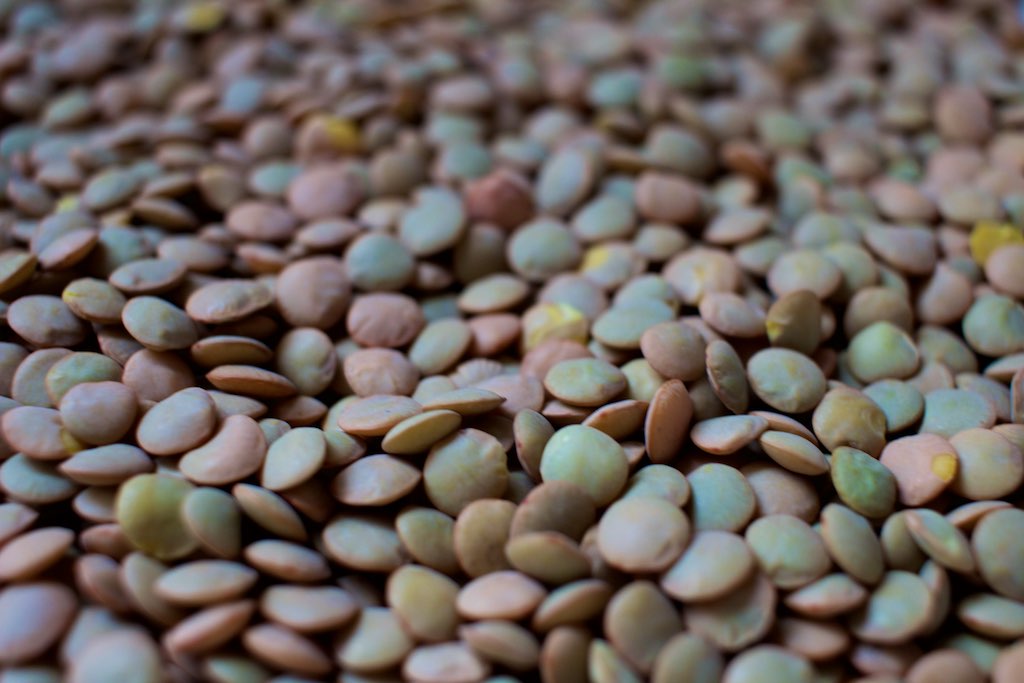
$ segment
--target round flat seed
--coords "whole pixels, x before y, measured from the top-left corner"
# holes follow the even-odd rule
[[[449,410],[464,416],[469,416],[487,413],[502,405],[506,399],[493,392],[477,387],[469,386],[441,392],[422,402],[423,408],[427,410]]]
[[[456,601],[456,607],[462,618],[475,620],[488,619],[503,619],[517,621],[530,615],[542,601],[547,593],[541,584],[519,572],[513,571],[497,571],[477,578],[464,585],[459,591]]]
[[[175,354],[154,352],[147,349],[131,351],[125,363],[122,382],[134,390],[139,398],[156,402],[160,401],[179,391],[194,385],[194,375],[186,363]]]
[[[746,415],[731,415],[712,418],[696,423],[691,430],[690,436],[694,444],[703,451],[716,455],[732,455],[757,440],[768,429],[768,422],[762,418]]]
[[[528,671],[537,667],[540,654],[540,645],[533,633],[518,625],[507,621],[493,620],[460,626],[459,635],[476,653],[490,661],[517,671]]]
[[[475,387],[489,391],[502,397],[506,400],[498,407],[497,413],[512,420],[521,410],[529,409],[539,411],[543,405],[544,399],[544,388],[541,382],[532,377],[522,375],[502,374],[475,381]]]
[[[617,569],[633,573],[650,573],[663,571],[679,557],[689,540],[690,523],[680,509],[673,504],[659,498],[637,498],[626,498],[611,505],[601,518],[598,528],[597,542],[599,551],[606,562]]]
[[[680,633],[669,640],[661,650],[655,661],[651,677],[652,683],[666,683],[679,680],[688,680],[694,683],[710,683],[720,680],[725,665],[721,653],[707,641],[700,637],[690,633]]]
[[[631,683],[639,683],[641,679],[631,667],[608,642],[600,639],[593,639],[590,643],[587,653],[586,672],[588,679],[597,683],[610,683],[614,682]]]
[[[61,348],[42,349],[26,355],[24,348],[18,347],[21,352],[11,360],[12,364],[17,363],[14,373],[10,380],[10,397],[21,404],[42,407],[55,407],[46,390],[45,383],[45,378],[52,367],[61,360],[72,354],[69,350]]]
[[[135,420],[137,405],[137,398],[133,390],[118,382],[104,381],[102,382],[87,382],[74,386],[65,393],[59,403],[62,424],[75,438],[85,443],[96,445],[110,444],[118,440],[128,432]]]
[[[204,606],[237,598],[250,589],[256,582],[258,575],[256,571],[244,565],[224,560],[197,560],[174,567],[160,576],[155,585],[156,594],[172,603],[191,606]]]
[[[694,528],[699,531],[716,529],[737,532],[743,529],[754,515],[757,504],[753,490],[741,472],[733,467],[715,463],[709,463],[699,467],[687,476],[691,490],[690,515]]]
[[[883,450],[879,458],[880,462],[893,473],[896,479],[900,500],[906,506],[918,506],[924,504],[935,498],[955,479],[958,468],[958,461],[956,452],[951,443],[938,435],[927,434],[899,438],[888,443]]]
[[[1024,582],[1019,571],[1020,563],[1024,557],[1024,544],[1021,532],[1024,527],[1024,511],[1017,509],[1005,509],[992,512],[979,521],[971,537],[971,543],[979,573],[988,585],[999,594],[1018,601],[1024,600]]]
[[[44,653],[62,637],[74,618],[78,607],[78,602],[73,591],[59,583],[39,582],[13,585],[5,588],[0,594],[0,661],[6,666],[27,662]]]
[[[193,486],[186,481],[169,474],[139,474],[121,485],[116,500],[115,515],[122,532],[134,546],[158,559],[176,559],[187,555],[197,548],[198,543],[182,520],[181,509],[186,496],[193,490]]]
[[[77,559],[74,566],[74,574],[76,585],[87,599],[104,606],[112,611],[125,612],[134,609],[125,591],[121,585],[118,562],[109,556],[98,554],[86,554]]]
[[[646,328],[640,340],[640,348],[644,357],[658,373],[669,379],[675,378],[685,381],[692,381],[698,378],[705,372],[705,341],[694,327],[669,320]]]
[[[1019,638],[1024,632],[1024,604],[993,594],[978,593],[969,596],[960,602],[956,609],[957,616],[963,624],[977,633],[994,638],[1005,639]]]
[[[813,618],[829,618],[847,613],[861,606],[868,599],[868,592],[865,588],[845,574],[837,573],[821,578],[787,595],[784,601],[787,607],[805,616]]]
[[[414,647],[414,642],[406,633],[392,610],[382,607],[365,607],[350,627],[341,633],[335,647],[335,658],[343,667],[354,672],[370,673],[385,671],[400,664]]]
[[[459,566],[454,547],[454,520],[447,515],[431,508],[415,507],[404,510],[396,518],[396,530],[405,549],[416,562],[450,575],[458,571]]]
[[[550,422],[536,411],[527,409],[517,412],[513,422],[513,430],[514,444],[517,458],[524,471],[534,480],[540,480],[540,467],[543,451],[548,441],[555,431]]]
[[[1024,307],[1009,297],[993,294],[986,294],[977,298],[965,315],[962,322],[964,338],[973,350],[981,354],[994,357],[1002,356],[1020,351],[1024,341]]]
[[[200,654],[216,650],[239,634],[248,623],[255,609],[255,603],[251,600],[242,600],[203,609],[178,623],[174,628],[166,632],[162,640],[164,646],[173,653]]]
[[[676,316],[672,307],[658,300],[642,300],[626,306],[614,306],[603,313],[593,322],[591,333],[594,338],[609,347],[615,349],[633,350],[641,348],[641,341],[645,332],[656,325],[670,321]]]
[[[866,519],[852,510],[836,503],[825,506],[821,513],[821,533],[830,556],[847,573],[866,584],[873,585],[880,580],[885,569],[882,548],[876,535]]]
[[[707,378],[714,393],[724,406],[733,412],[739,414],[746,412],[749,402],[750,389],[743,364],[735,349],[725,340],[715,340],[708,344],[706,351]]]
[[[529,292],[529,284],[522,279],[507,273],[494,273],[481,278],[467,285],[458,298],[458,308],[465,313],[478,314],[497,313],[515,307],[525,299]]]
[[[958,465],[956,475],[950,486],[959,495],[972,500],[983,500],[998,499],[1015,491],[1024,480],[1024,456],[1019,447],[995,431],[977,428],[963,431],[948,440],[956,452]]]
[[[726,668],[722,679],[723,683],[811,683],[814,679],[814,668],[806,659],[785,648],[771,645],[761,645],[743,652],[733,659]]]
[[[38,513],[31,508],[20,503],[10,502],[0,504],[0,546],[32,526],[38,517]]]
[[[692,402],[683,382],[677,379],[670,379],[661,385],[655,393],[647,409],[644,425],[644,440],[648,455],[654,463],[666,463],[671,461],[677,456],[685,441],[693,411]]]
[[[172,289],[180,283],[188,271],[183,263],[170,259],[150,258],[126,263],[112,272],[107,281],[121,291],[130,295],[137,295],[158,294]]]
[[[947,519],[955,526],[963,531],[968,532],[986,515],[994,511],[1011,507],[1009,503],[1000,500],[990,501],[986,500],[966,503],[952,510],[946,514]]]
[[[217,426],[217,416],[214,401],[205,390],[193,387],[176,392],[147,411],[140,421],[136,430],[136,439],[140,446],[150,454],[161,456],[178,454],[199,447],[212,436]]]
[[[365,347],[376,347],[395,348],[404,346],[414,340],[426,324],[423,312],[415,300],[402,294],[377,293],[357,297],[347,313],[346,325],[353,339]]]
[[[345,318],[351,299],[351,284],[344,265],[340,260],[327,256],[315,256],[290,263],[278,275],[275,282],[274,293],[278,311],[287,322],[295,327],[310,327],[328,329]],[[349,317],[351,333],[355,336],[355,326],[362,330],[367,318],[357,312]],[[386,308],[394,305],[391,299],[383,299]]]
[[[249,628],[242,635],[242,644],[250,654],[269,666],[311,676],[321,676],[331,671],[332,665],[330,660],[315,643],[287,628],[276,624],[263,623]]]
[[[803,289],[790,292],[774,302],[766,313],[764,325],[769,342],[772,346],[792,349],[801,353],[811,355],[817,348],[821,341],[820,329],[821,325],[822,307],[819,298],[810,290]]]
[[[238,556],[241,548],[241,518],[239,509],[232,497],[225,492],[214,488],[204,487],[191,490],[184,499],[181,512],[184,522],[193,536],[197,539],[204,550],[224,559],[230,559]]]
[[[30,459],[21,454],[16,454],[0,464],[0,486],[11,500],[29,505],[37,505],[53,503],[71,498],[78,490],[78,486],[62,474],[53,464]]]
[[[886,563],[889,567],[909,571],[918,571],[925,562],[927,558],[913,539],[906,524],[906,511],[899,511],[888,517],[882,527],[880,537]]]
[[[31,406],[17,406],[5,412],[0,420],[4,438],[11,447],[29,457],[39,460],[64,460],[72,454],[69,449],[76,450],[81,447],[62,427],[60,413],[54,409]]]
[[[544,379],[544,387],[557,398],[572,405],[597,406],[606,404],[626,388],[626,378],[619,369],[607,362],[595,359],[578,359],[562,361],[551,368]]]
[[[445,371],[457,363],[469,347],[472,340],[472,333],[467,323],[457,319],[444,319],[430,322],[419,334],[409,350],[408,356],[413,365],[424,375],[434,375]]]
[[[741,537],[728,531],[699,531],[686,549],[674,564],[661,575],[660,585],[666,593],[683,602],[703,602],[722,598],[747,581],[758,565],[750,548]]]
[[[208,372],[206,377],[214,387],[223,391],[261,398],[282,398],[290,396],[297,392],[297,387],[288,378],[269,370],[247,365],[221,365]]]
[[[184,309],[192,319],[198,322],[213,324],[227,323],[243,319],[271,304],[274,299],[274,293],[261,282],[254,280],[229,279],[211,282],[190,293]]]
[[[877,458],[885,444],[886,418],[884,412],[866,395],[846,387],[837,387],[827,392],[811,416],[815,434],[825,448],[831,451],[843,446],[848,446],[859,449]]]
[[[833,451],[830,463],[830,472],[832,483],[841,501],[856,512],[870,518],[882,518],[891,513],[895,505],[897,494],[897,482],[891,471],[883,464],[863,451],[845,446],[841,446]]]
[[[190,347],[190,353],[194,361],[206,367],[212,367],[228,364],[264,364],[273,358],[273,353],[264,343],[248,337],[233,335],[215,335],[201,339]]]
[[[110,680],[135,680],[141,683],[157,683],[163,679],[160,652],[157,646],[147,634],[135,629],[119,629],[95,638],[72,660],[67,678],[70,683],[85,683],[89,681]]]
[[[138,296],[129,300],[122,310],[121,321],[126,331],[143,346],[155,351],[167,351],[187,348],[198,340],[198,333],[195,325],[184,311],[165,300],[150,296]]]
[[[331,586],[274,585],[267,588],[260,597],[259,605],[261,613],[268,619],[300,633],[316,633],[339,629],[351,623],[359,613],[359,606],[352,596],[343,589]]]
[[[11,303],[6,314],[6,320],[11,329],[22,338],[37,348],[60,347],[72,347],[80,343],[84,337],[85,329],[83,324],[60,298],[47,295],[30,295],[18,298]]]
[[[905,674],[905,680],[909,683],[936,683],[940,681],[947,681],[951,683],[981,683],[986,679],[986,675],[969,654],[953,648],[947,648],[930,652],[922,656]],[[997,675],[994,680],[1001,683]]]
[[[678,470],[670,466],[659,464],[653,464],[640,469],[630,478],[622,497],[654,497],[661,498],[679,507],[684,507],[690,498],[690,491],[689,484],[685,476]]]
[[[511,522],[510,531],[511,536],[538,531],[556,531],[576,540],[582,539],[586,531],[591,528],[596,520],[595,505],[584,489],[570,482],[557,480],[542,483],[531,490],[519,505]]]
[[[5,292],[17,287],[31,278],[36,269],[37,259],[35,255],[22,251],[7,250],[0,258],[0,291]]]
[[[920,433],[935,433],[948,439],[962,431],[974,428],[987,428],[993,426],[996,420],[995,408],[989,400],[975,392],[958,389],[939,389],[928,392],[925,396],[924,418],[919,429]]]
[[[781,466],[795,473],[807,475],[817,475],[829,471],[829,464],[816,446],[802,437],[785,432],[775,431],[766,431],[759,438],[758,442],[765,453]]]
[[[739,338],[756,338],[765,335],[765,315],[763,311],[754,306],[738,295],[731,292],[710,292],[701,299],[699,306],[700,315],[711,328],[723,335]]]
[[[857,333],[850,343],[848,359],[849,368],[856,378],[863,382],[873,382],[884,379],[901,379],[911,376],[918,368],[920,361],[919,353],[911,338],[901,329],[888,321],[880,321],[874,323]]]
[[[97,353],[87,352],[76,352],[59,359],[47,372],[45,378],[46,393],[55,406],[59,406],[66,394],[78,384],[107,381],[117,382],[121,379],[122,369],[114,359]]]
[[[387,396],[381,395],[354,400],[343,408],[337,419],[338,426],[346,432],[358,436],[383,436],[392,428],[407,418],[420,414],[424,409],[419,403],[410,398],[398,396]]]
[[[406,565],[393,573],[388,579],[386,589],[386,599],[387,603],[409,634],[421,642],[441,642],[454,638],[459,619],[455,605],[460,586],[455,581],[435,570],[415,565]]]
[[[851,629],[856,637],[866,642],[883,645],[897,645],[908,642],[921,632],[929,617],[933,598],[926,585],[917,575],[903,571],[897,570],[886,572],[881,582],[873,591],[864,607],[853,615],[850,624]]]
[[[839,288],[843,275],[837,266],[817,251],[806,249],[788,252],[781,255],[774,261],[767,275],[768,286],[778,298],[793,292],[803,290],[811,291],[820,299],[826,299]]]
[[[140,613],[156,623],[167,626],[171,626],[185,617],[185,612],[180,608],[166,601],[155,593],[155,582],[168,568],[163,564],[140,552],[131,552],[122,561],[119,575],[121,584],[128,599]]]
[[[554,531],[539,531],[519,534],[511,537],[505,547],[506,558],[513,568],[548,584],[559,585],[587,577],[591,572],[591,563],[589,558],[574,540],[561,533]]]
[[[335,518],[322,529],[321,537],[325,551],[329,557],[344,566],[354,570],[387,572],[392,571],[407,561],[400,540],[391,523],[383,519],[351,515],[343,515]]]
[[[609,602],[604,615],[604,631],[615,648],[634,667],[640,672],[646,674],[650,672],[660,651],[669,640],[683,629],[681,620],[673,604],[650,581],[636,581],[621,588]]]
[[[324,580],[330,576],[330,570],[325,557],[318,552],[307,547],[286,541],[268,539],[258,541],[246,547],[244,553],[245,560],[254,568],[268,575],[290,582],[308,582]]]
[[[254,485],[240,483],[231,488],[232,494],[242,511],[258,525],[277,536],[291,540],[302,542],[306,540],[307,534],[299,515],[282,497],[275,493]]]
[[[403,461],[388,455],[380,454],[362,458],[353,463],[340,472],[331,483],[331,492],[334,497],[345,505],[357,506],[379,506],[389,504],[405,496],[418,486],[422,478],[419,470]]]
[[[605,582],[599,579],[583,579],[555,589],[547,596],[537,609],[532,620],[533,630],[543,633],[566,625],[583,623],[600,614],[612,596],[612,588]]]
[[[344,466],[362,457],[366,451],[366,445],[360,438],[352,436],[333,426],[334,421],[329,413],[324,419],[324,435],[327,446],[327,452],[324,464],[326,468]]]
[[[628,462],[621,446],[607,435],[595,429],[579,425],[571,425],[557,431],[545,445],[540,465],[540,472],[544,481],[567,481],[583,488],[597,506],[604,506],[614,500],[622,489],[628,476]]]
[[[75,535],[71,530],[58,527],[51,527],[30,531],[7,542],[0,550],[0,581],[9,582],[30,580],[60,560],[75,541]]]
[[[616,439],[624,439],[638,430],[644,422],[647,411],[647,403],[626,399],[605,405],[596,410],[584,419],[583,424],[599,430]]]
[[[430,410],[404,420],[390,429],[382,441],[382,447],[386,452],[397,455],[412,455],[428,451],[430,447],[456,430],[461,423],[461,415],[453,410],[443,409],[441,410]]]
[[[957,528],[942,515],[926,508],[907,510],[905,519],[908,531],[922,551],[942,566],[963,573],[969,573],[974,570],[975,564],[967,539]]]
[[[724,597],[712,601],[688,604],[684,614],[686,625],[690,631],[704,638],[721,650],[728,652],[736,652],[762,639],[774,625],[777,594],[772,583],[760,573],[755,575]]]
[[[823,576],[832,565],[824,543],[821,538],[806,522],[789,515],[769,515],[756,520],[746,529],[745,536],[748,545],[754,554],[762,571],[781,589],[792,589],[799,588]]]
[[[433,645],[420,646],[412,651],[405,660],[402,666],[402,673],[406,680],[416,683],[476,683],[483,680],[490,671],[490,666],[466,644],[453,642]]]
[[[508,475],[505,450],[493,436],[476,429],[463,429],[433,445],[423,468],[423,479],[426,492],[432,503],[441,511],[455,516],[468,504],[477,499],[499,497],[504,493],[508,483]]]
[[[459,564],[468,576],[477,577],[493,572],[511,568],[504,551],[509,535],[509,530],[517,507],[511,501],[495,499],[481,499],[468,504],[457,517],[453,530],[453,548]]]
[[[750,358],[747,365],[747,375],[754,393],[771,407],[786,413],[799,413],[809,411],[815,407],[824,395],[827,387],[824,375],[818,366],[806,356],[788,349],[766,349],[760,351]]]
[[[192,482],[205,485],[223,485],[239,481],[258,471],[262,465],[267,451],[267,441],[258,423],[247,415],[231,415],[224,419],[217,432],[205,444],[186,453],[178,462],[178,470]]]
[[[878,381],[867,386],[862,392],[878,406],[885,415],[887,432],[891,433],[901,431],[916,423],[924,413],[924,398],[914,386],[906,382],[891,379]]]
[[[304,427],[291,430],[270,444],[264,460],[261,475],[261,485],[269,490],[278,491],[294,487],[304,482],[317,473],[322,465],[326,455],[326,442],[320,429]]]

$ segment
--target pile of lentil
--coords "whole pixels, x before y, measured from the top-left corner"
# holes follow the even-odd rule
[[[1008,2],[707,0],[522,2],[5,0],[0,3],[0,295],[0,683],[303,683],[529,683],[898,683],[1024,682],[1024,35]]]

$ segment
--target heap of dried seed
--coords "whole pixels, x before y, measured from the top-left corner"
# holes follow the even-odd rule
[[[303,683],[528,683],[1021,683],[1024,675],[1024,32],[1005,1],[525,0],[9,0],[0,2],[0,336],[0,683]]]

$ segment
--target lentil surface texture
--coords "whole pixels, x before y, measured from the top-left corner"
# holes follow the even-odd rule
[[[0,683],[893,683],[1024,683],[1024,26],[1008,0],[745,0],[0,0]]]

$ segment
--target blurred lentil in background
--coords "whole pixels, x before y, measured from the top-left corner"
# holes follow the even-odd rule
[[[1024,40],[1016,7],[1000,0],[329,1],[243,0],[6,0],[0,11],[0,683],[288,682],[542,683],[1021,683],[1024,679]]]

